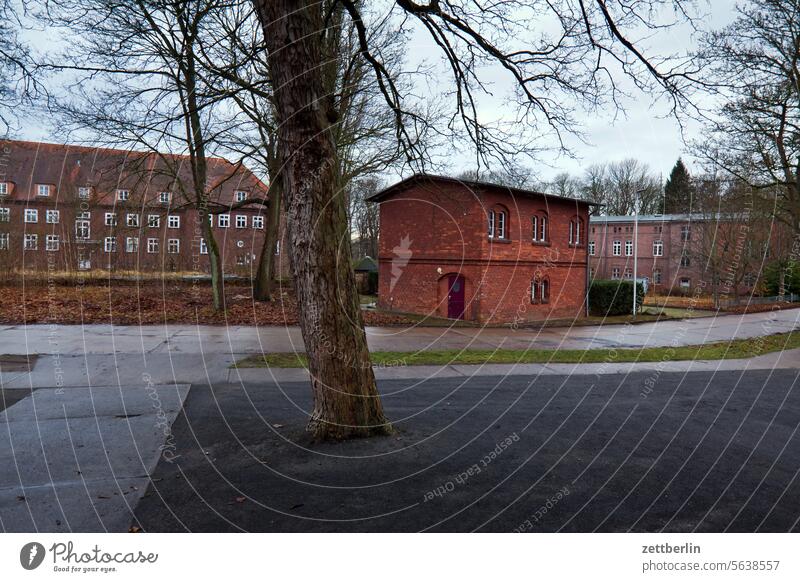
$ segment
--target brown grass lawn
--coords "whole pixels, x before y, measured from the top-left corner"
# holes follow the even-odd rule
[[[215,313],[211,306],[211,289],[207,283],[166,282],[122,283],[116,281],[111,284],[40,286],[0,286],[0,324],[23,324],[47,323],[70,324],[91,323],[124,325],[174,323],[229,325],[297,325],[296,303],[293,292],[285,287],[271,303],[253,302],[250,286],[245,284],[226,284],[226,313]],[[404,325],[412,322],[408,318],[398,315],[364,311],[366,325]]]

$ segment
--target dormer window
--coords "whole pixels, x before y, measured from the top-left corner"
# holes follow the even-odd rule
[[[159,202],[163,204],[168,204],[170,201],[171,197],[171,193],[169,192],[160,192],[159,195]]]
[[[245,191],[236,191],[235,194],[235,201],[238,202],[244,202],[248,197],[248,193]]]
[[[489,221],[488,226],[488,238],[496,240],[506,240],[507,216],[506,212],[503,208],[499,207],[490,211],[488,217]]]
[[[86,186],[82,187],[78,187],[78,198],[81,199],[89,199],[91,191],[90,187]]]
[[[117,190],[117,200],[120,201],[127,201],[129,198],[129,190],[122,189],[118,189],[120,190]]]
[[[543,212],[532,216],[532,241],[536,243],[544,243],[548,242],[548,217],[547,213]]]
[[[43,184],[39,184],[37,187],[37,196],[44,197],[49,197],[50,195],[50,185]]]

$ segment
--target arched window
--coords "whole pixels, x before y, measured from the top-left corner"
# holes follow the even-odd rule
[[[488,237],[491,239],[507,239],[507,212],[501,207],[496,207],[489,212],[488,219]]]
[[[579,217],[574,217],[569,224],[569,245],[574,246],[583,246],[584,230],[583,220]]]
[[[548,241],[548,218],[547,213],[541,212],[532,216],[532,241],[542,243]]]
[[[544,304],[549,303],[550,291],[549,278],[547,277],[536,276],[531,282],[531,304]]]

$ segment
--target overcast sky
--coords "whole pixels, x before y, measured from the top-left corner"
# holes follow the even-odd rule
[[[595,163],[611,162],[630,157],[636,158],[648,165],[653,171],[666,177],[678,157],[682,155],[691,168],[692,160],[686,153],[677,122],[668,115],[666,104],[652,104],[647,97],[632,90],[636,98],[624,102],[627,115],[614,118],[614,112],[609,110],[588,116],[581,121],[589,143],[585,144],[573,138],[566,141],[577,158],[545,154],[533,168],[539,180],[546,180],[560,172],[581,173],[583,167]],[[690,49],[694,44],[694,36],[690,26],[686,24],[649,40],[649,54],[667,54],[682,49]],[[704,15],[700,20],[702,26],[717,29],[730,22],[734,13],[734,2],[730,0],[700,0],[697,10]],[[48,141],[48,131],[44,124],[36,122],[24,126],[19,138]],[[452,172],[471,168],[472,157],[465,153],[452,157]],[[432,48],[417,42],[409,47],[409,59],[413,60],[430,53]],[[701,134],[697,125],[689,123],[687,134],[688,138],[699,138]],[[41,43],[48,43],[46,32],[34,36]],[[497,91],[504,90],[501,84]]]

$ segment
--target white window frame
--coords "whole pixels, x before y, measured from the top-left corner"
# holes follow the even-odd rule
[[[664,246],[662,240],[654,240],[653,243],[653,256],[656,257],[662,257],[663,255],[663,250]]]
[[[6,182],[0,182],[0,196],[7,196],[8,194],[8,183]]]
[[[662,280],[662,274],[661,269],[657,268],[653,270],[653,283],[656,284],[661,284]]]
[[[26,251],[34,250],[38,250],[38,234],[25,234],[24,239],[23,250]]]
[[[126,216],[126,226],[131,227],[138,228],[140,224],[140,215],[137,213],[127,213]]]
[[[220,228],[228,228],[230,225],[230,214],[220,214],[217,218],[217,226]]]
[[[126,189],[118,189],[116,193],[117,193],[117,200],[120,201],[125,201],[129,200],[130,195],[130,191]]]
[[[24,213],[24,223],[38,223],[38,210],[36,209],[25,208]]]
[[[75,238],[79,240],[87,240],[91,238],[91,224],[89,219],[83,218],[77,218],[75,221]],[[84,228],[85,230],[85,235],[81,234]]]
[[[60,244],[59,236],[54,234],[47,234],[45,241],[46,245],[45,246],[45,250],[51,252],[55,252],[59,250]]]
[[[91,188],[86,186],[82,187],[78,187],[78,198],[81,199],[89,199],[90,197],[91,192]]]
[[[9,250],[10,244],[10,234],[8,233],[0,233],[0,250]]]
[[[117,241],[116,237],[105,237],[104,242],[104,253],[112,253],[116,252],[117,248]]]
[[[167,254],[180,254],[180,239],[171,238],[173,239],[168,239],[167,244]]]
[[[533,217],[532,215],[532,241],[536,242],[539,240],[538,237],[538,231],[539,225],[538,216],[534,215]]]
[[[114,212],[106,212],[104,216],[104,222],[105,226],[117,226],[117,214]]]
[[[204,238],[200,238],[199,247],[199,254],[203,255],[207,255],[208,253],[208,247]]]
[[[235,194],[235,201],[238,202],[243,202],[247,199],[248,195],[249,194],[245,191],[236,191]]]
[[[171,192],[164,191],[159,193],[159,202],[163,204],[169,204],[171,200]]]
[[[159,245],[159,238],[147,238],[147,252],[151,254],[158,253]]]
[[[591,256],[595,256],[595,241],[590,241],[588,244],[588,254]]]
[[[620,268],[618,267],[614,267],[612,268],[612,272],[611,279],[614,280],[619,280],[620,278]]]
[[[147,224],[148,228],[160,228],[160,215],[156,214],[149,214],[147,220]]]
[[[4,207],[0,209],[0,222],[6,223],[10,222],[10,217],[11,215],[10,208]]]
[[[612,256],[621,256],[621,254],[622,244],[620,240],[614,240],[612,244]]]
[[[37,197],[49,197],[50,195],[50,185],[46,184],[38,184],[37,187]]]
[[[168,228],[172,229],[176,229],[180,228],[180,216],[178,215],[169,215],[168,218],[167,224]]]
[[[633,241],[631,240],[626,240],[625,243],[625,256],[629,256],[628,257],[633,255]]]
[[[488,238],[492,239],[495,235],[495,210],[490,210],[488,217]]]
[[[247,228],[247,215],[236,215],[235,218],[235,226],[240,229]]]
[[[138,253],[138,245],[139,241],[138,237],[126,237],[126,241],[125,252],[128,253]]]
[[[264,227],[264,217],[259,215],[260,216],[253,216],[251,221],[251,225],[253,229],[263,229]]]

